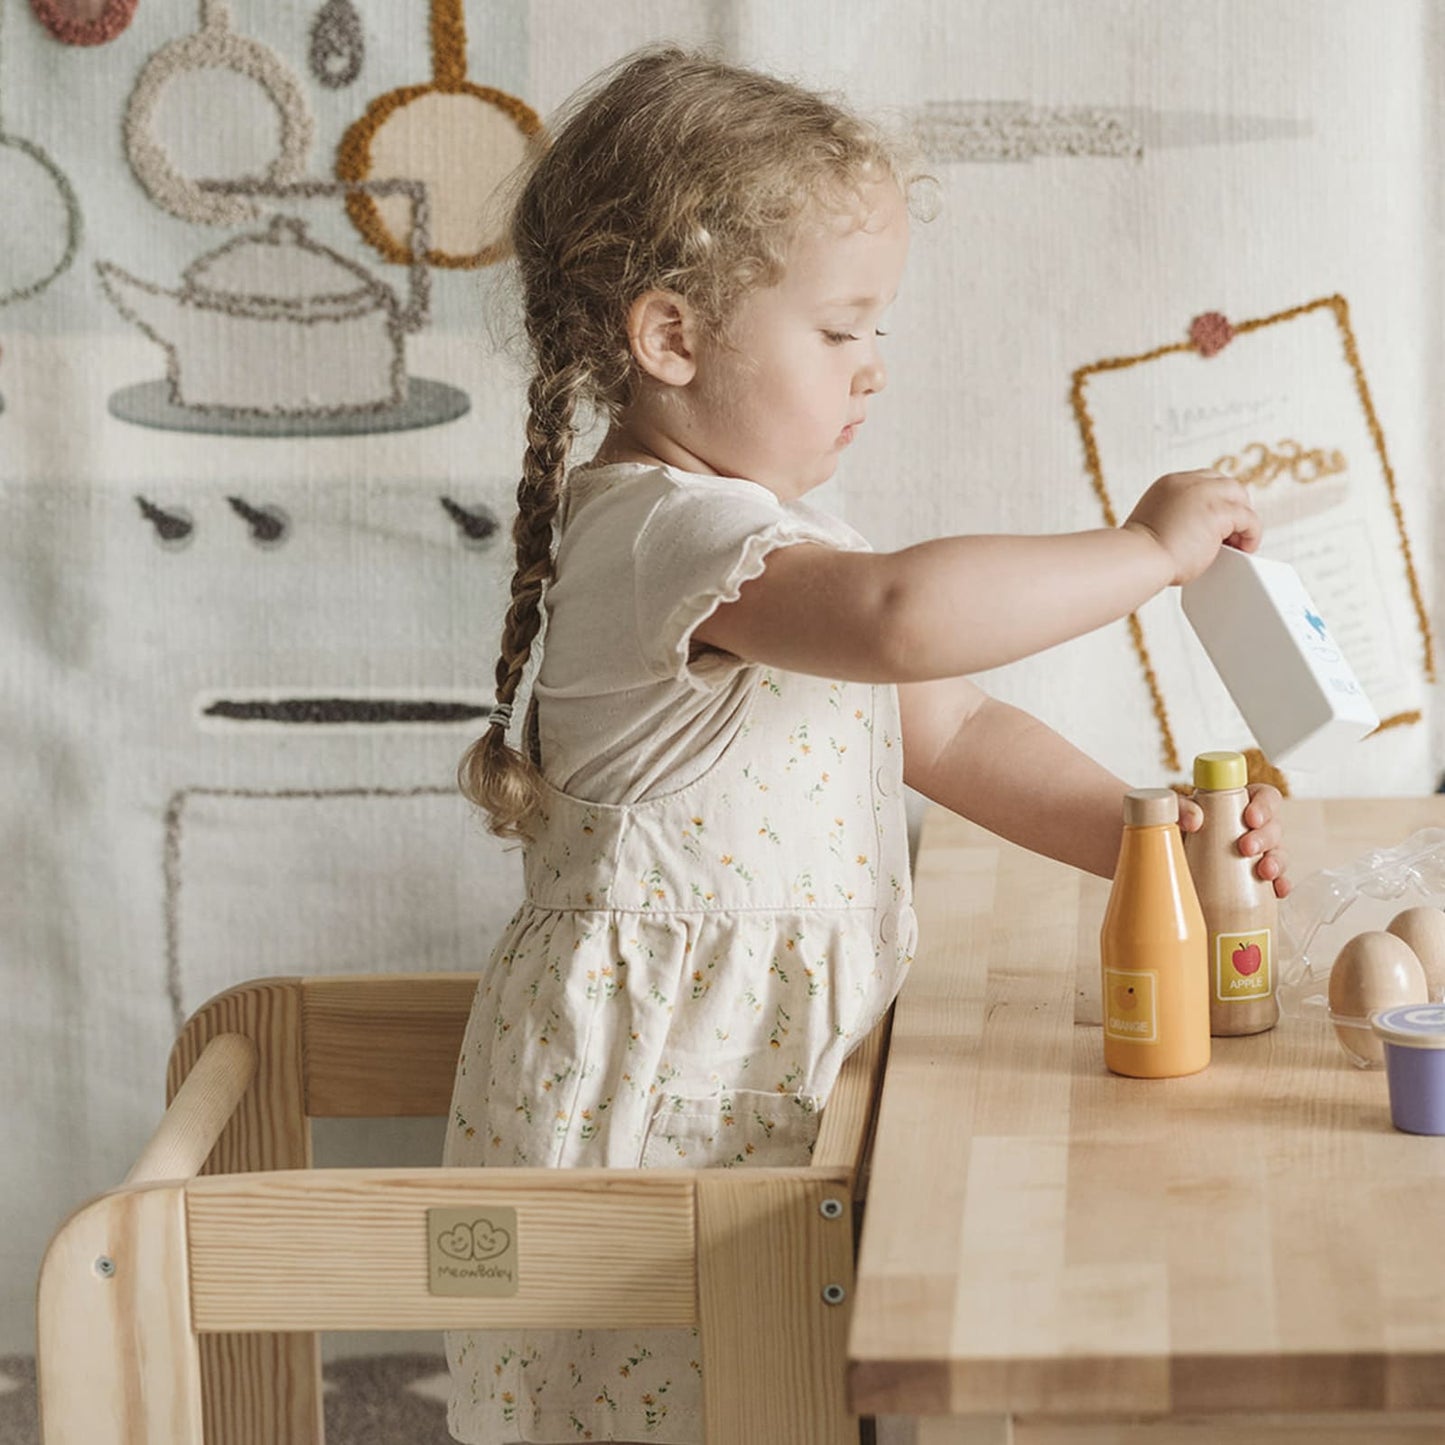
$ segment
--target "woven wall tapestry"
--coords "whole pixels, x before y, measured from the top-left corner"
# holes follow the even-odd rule
[[[1247,483],[1264,526],[1262,554],[1294,565],[1382,720],[1380,732],[1420,720],[1424,683],[1434,678],[1433,639],[1380,421],[1368,387],[1343,297],[1331,295],[1269,316],[1234,323],[1214,312],[1196,318],[1185,341],[1080,367],[1074,374],[1072,398],[1091,479],[1110,525],[1123,521],[1155,476],[1212,466]],[[1253,748],[1253,738],[1182,613],[1178,590],[1171,587],[1129,618],[1131,639],[1149,683],[1165,766],[1178,771],[1195,752],[1220,747]]]
[[[27,1163],[0,1180],[0,1359],[32,1351],[37,1270],[49,1236],[71,1209],[117,1181],[161,1114],[166,1056],[185,1017],[211,995],[254,975],[476,971],[522,895],[520,854],[491,837],[455,787],[456,761],[484,721],[512,558],[506,539],[523,443],[523,385],[492,320],[501,184],[534,143],[537,104],[556,105],[566,82],[533,97],[532,14],[524,0],[306,0],[0,0],[0,724],[16,758],[0,800],[7,885],[0,893],[0,957],[8,1002],[0,1043],[0,1150]],[[0,1439],[8,1443],[5,1374],[0,1367]],[[258,1416],[255,1439],[287,1438]],[[579,70],[607,57],[586,49]]]

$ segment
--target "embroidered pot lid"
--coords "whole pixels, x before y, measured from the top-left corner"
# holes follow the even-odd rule
[[[183,296],[197,304],[219,306],[231,312],[339,316],[395,305],[392,291],[360,265],[308,238],[304,222],[292,217],[275,216],[265,231],[242,236],[196,259],[183,274]]]

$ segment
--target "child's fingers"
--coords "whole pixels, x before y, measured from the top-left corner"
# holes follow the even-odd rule
[[[1248,553],[1258,551],[1262,538],[1262,526],[1256,522],[1233,532],[1226,540],[1226,544],[1238,550]]]
[[[1270,819],[1261,827],[1253,829],[1241,836],[1239,843],[1240,851],[1248,856],[1265,855],[1276,849],[1282,839],[1282,829],[1277,819]]]
[[[1272,883],[1276,897],[1281,899],[1287,896],[1292,886],[1287,874],[1288,864],[1288,855],[1281,849],[1276,848],[1266,853],[1255,866],[1255,873],[1263,881]]]
[[[1253,829],[1261,828],[1277,816],[1278,806],[1282,799],[1278,791],[1273,785],[1265,783],[1249,784],[1250,800],[1246,807],[1242,816],[1246,827]]]

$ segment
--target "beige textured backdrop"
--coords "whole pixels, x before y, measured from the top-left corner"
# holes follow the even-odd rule
[[[405,343],[406,374],[443,384],[388,432],[384,405],[338,436],[316,422],[287,437],[274,412],[238,435],[154,401],[166,358],[101,289],[101,260],[167,291],[198,258],[266,223],[216,224],[167,212],[143,181],[122,118],[144,64],[201,20],[196,0],[143,0],[129,29],[101,47],[62,47],[18,0],[0,0],[0,121],[65,175],[83,224],[70,265],[41,291],[0,307],[0,734],[8,741],[0,925],[3,980],[0,1355],[30,1352],[33,1281],[45,1240],[69,1209],[118,1180],[158,1115],[164,1060],[178,1017],[233,979],[271,972],[478,967],[516,892],[515,859],[498,854],[448,791],[456,755],[477,723],[436,714],[484,703],[507,564],[495,525],[506,523],[518,446],[521,379],[483,325],[493,273],[434,269],[428,319]],[[545,115],[599,65],[648,39],[702,40],[921,126],[944,203],[918,240],[889,341],[891,388],[825,499],[885,549],[951,530],[1065,530],[1102,524],[1068,396],[1076,368],[1182,341],[1195,315],[1262,318],[1332,294],[1346,297],[1432,626],[1439,627],[1436,477],[1441,446],[1441,112],[1445,9],[1421,0],[807,0],[745,3],[468,0],[467,73]],[[1122,624],[992,676],[991,684],[1142,785],[1170,778],[1140,665]],[[307,68],[308,29],[320,4],[234,0],[231,26],[266,45],[296,78],[315,130],[301,178],[333,177],[338,141],[376,95],[431,74],[424,4],[354,0],[367,48],[358,79],[333,89]],[[252,174],[276,152],[276,122],[242,81],[178,86],[157,102],[150,130],[190,174]],[[1296,792],[1411,792],[1435,787],[1442,741],[1415,618],[1404,618],[1400,671],[1424,718],[1366,743],[1337,775],[1289,779]],[[22,192],[0,189],[0,297],[65,251],[65,194],[30,165]],[[1267,417],[1270,443],[1295,433],[1294,401],[1338,384],[1340,352],[1301,343],[1283,388],[1257,377],[1231,414]],[[278,203],[331,249],[404,295],[406,271],[367,246],[334,197]],[[1121,489],[1159,470],[1214,461],[1211,438],[1171,448],[1166,430],[1112,439],[1104,466]],[[1398,611],[1404,560],[1376,544],[1362,594]],[[1352,457],[1348,483],[1378,529],[1388,501],[1372,459]],[[360,1130],[325,1145],[331,1158],[384,1151],[390,1137]],[[1144,399],[1165,420],[1189,409],[1188,378]],[[135,422],[136,389],[148,386],[153,423]]]

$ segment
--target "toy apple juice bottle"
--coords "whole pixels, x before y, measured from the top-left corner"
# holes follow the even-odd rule
[[[1104,1062],[1112,1072],[1144,1079],[1194,1074],[1210,1062],[1209,1002],[1206,975],[1206,928],[1185,856],[1178,821],[1178,797],[1171,789],[1140,789],[1126,793],[1120,854],[1100,933],[1102,980]]]
[[[1251,1034],[1268,1030],[1278,1022],[1274,949],[1278,934],[1278,910],[1273,884],[1255,874],[1256,858],[1239,853],[1238,840],[1247,830],[1242,817],[1248,802],[1246,761],[1240,752],[1202,752],[1194,761],[1194,800],[1205,814],[1202,828],[1185,836],[1184,849],[1207,926],[1211,1033],[1217,1036]]]

